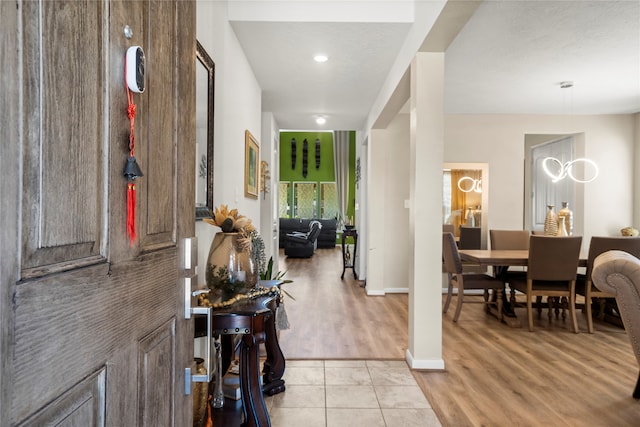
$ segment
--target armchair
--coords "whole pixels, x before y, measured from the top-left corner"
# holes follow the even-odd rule
[[[615,296],[623,323],[636,358],[640,365],[640,260],[626,252],[618,250],[612,250],[603,253],[595,258],[591,277],[595,286],[599,289]],[[640,374],[632,395],[636,399],[640,399]]]
[[[576,284],[576,294],[585,296],[585,309],[587,317],[587,325],[589,333],[594,333],[592,307],[594,297],[600,303],[598,312],[600,320],[604,319],[605,311],[605,302],[607,298],[615,298],[615,295],[593,286],[592,279],[592,271],[594,262],[597,256],[609,250],[619,250],[624,251],[636,257],[640,257],[640,237],[604,237],[592,236],[590,242],[586,273],[584,276],[578,276]]]
[[[295,232],[286,234],[284,249],[285,255],[290,257],[307,258],[312,256],[317,246],[317,240],[323,225],[318,221],[311,221],[309,225],[309,231],[305,233],[301,232]]]

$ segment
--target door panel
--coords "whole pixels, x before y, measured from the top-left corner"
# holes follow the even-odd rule
[[[175,340],[175,322],[173,318],[141,340],[139,346],[138,382],[139,386],[138,399],[138,408],[139,419],[137,425],[143,427],[153,427],[167,424],[163,421],[172,419],[173,406],[165,404],[167,396],[173,395],[175,380],[173,373]]]
[[[22,424],[26,426],[37,426],[44,425],[60,427],[91,427],[104,425],[105,415],[105,381],[106,373],[104,367],[88,378],[83,380],[61,396],[46,408]]]
[[[177,116],[175,106],[163,101],[175,97],[175,86],[174,77],[176,50],[173,4],[162,1],[152,1],[149,5],[149,16],[154,25],[149,29],[148,48],[148,59],[157,65],[148,76],[148,91],[149,113],[146,118],[149,122],[147,138],[141,147],[145,154],[143,158],[146,169],[145,190],[144,200],[148,207],[146,211],[146,228],[142,242],[143,246],[168,242],[175,243],[172,232],[175,225],[173,210],[175,201],[174,185],[175,169],[174,171],[175,149],[174,144],[159,144],[160,140],[173,142],[175,133]]]
[[[3,137],[1,166],[10,166],[4,156],[9,153],[20,166],[3,168],[0,185],[3,203],[0,212],[3,242],[0,260],[0,326],[4,329],[0,346],[0,425],[121,426],[182,426],[191,424],[190,396],[184,395],[184,368],[191,366],[193,355],[193,325],[184,318],[184,290],[178,272],[178,241],[194,235],[195,129],[195,3],[171,1],[68,1],[19,2],[0,16],[2,56],[0,62],[3,72],[13,66],[14,72],[0,76],[0,88],[10,102],[0,101],[0,132]],[[147,91],[133,96],[137,109],[135,120],[136,156],[145,175],[136,180],[138,198],[136,208],[139,239],[132,243],[125,237],[127,180],[122,174],[128,154],[129,123],[124,78],[125,49],[138,44],[146,51]],[[16,51],[23,67],[10,65],[11,53]],[[134,35],[130,40],[124,36],[124,26],[130,26]],[[13,203],[4,203],[5,194],[14,196]]]
[[[23,2],[24,42],[23,60],[25,77],[24,118],[24,139],[25,157],[23,203],[23,269],[48,266],[99,255],[101,225],[99,215],[103,193],[101,177],[103,172],[102,151],[104,122],[103,105],[104,48],[101,29],[105,26],[104,2],[57,1],[53,2]],[[80,53],[84,56],[80,61],[76,56]],[[32,273],[25,270],[27,277]]]

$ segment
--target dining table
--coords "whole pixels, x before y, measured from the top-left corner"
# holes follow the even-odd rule
[[[460,257],[462,261],[477,264],[484,266],[515,266],[526,267],[528,263],[529,250],[507,250],[485,249],[459,249]],[[504,316],[503,313],[497,313],[495,307],[489,306],[489,312],[506,323],[510,327],[521,327],[522,325],[517,317],[513,316]],[[587,251],[581,251],[578,263],[578,267],[587,267]]]

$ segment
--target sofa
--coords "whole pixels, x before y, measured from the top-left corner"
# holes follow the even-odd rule
[[[626,252],[617,250],[611,250],[604,253],[595,258],[592,273],[593,283],[598,289],[615,295],[618,309],[637,361],[640,366],[640,260]],[[640,374],[632,395],[634,399],[640,399]]]
[[[284,249],[287,234],[294,232],[306,233],[309,231],[310,223],[313,219],[287,218],[279,218],[279,247]],[[322,226],[317,241],[317,248],[333,248],[336,246],[337,228],[337,219],[318,219]]]

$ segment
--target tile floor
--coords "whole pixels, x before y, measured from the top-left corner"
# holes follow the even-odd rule
[[[265,401],[270,417],[272,427],[289,427],[293,426],[318,427],[404,427],[417,426],[421,427],[442,426],[404,361],[325,360],[287,360],[284,378],[286,385],[286,392],[270,397],[265,396]]]

